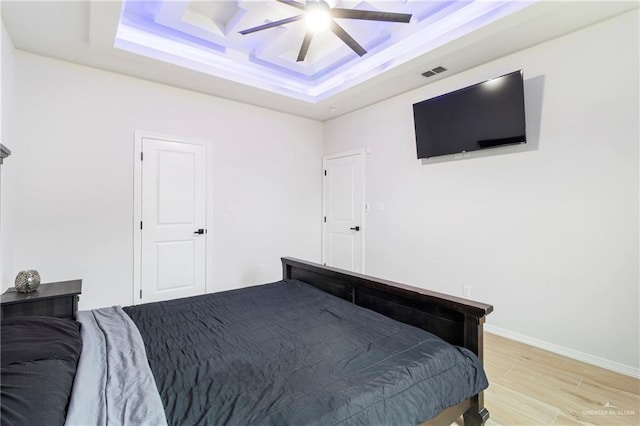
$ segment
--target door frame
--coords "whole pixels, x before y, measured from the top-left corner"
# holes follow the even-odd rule
[[[132,306],[140,303],[140,292],[142,288],[141,274],[142,270],[142,244],[140,224],[142,220],[142,163],[141,159],[143,138],[156,139],[171,142],[203,146],[205,150],[205,160],[206,174],[205,191],[206,195],[205,206],[205,227],[208,231],[205,235],[205,253],[210,253],[212,245],[212,224],[213,198],[210,191],[213,186],[212,156],[209,148],[211,144],[203,141],[145,131],[135,131],[134,144],[134,179],[133,202],[133,273]],[[205,254],[205,294],[211,289],[213,259]]]
[[[367,228],[365,223],[366,189],[365,171],[366,165],[366,160],[365,149],[363,148],[323,156],[323,160],[322,198],[322,215],[321,257],[322,263],[326,265],[326,250],[327,246],[326,235],[326,224],[323,219],[326,215],[326,192],[327,188],[324,173],[327,169],[327,161],[339,158],[353,156],[359,156],[361,160],[362,166],[361,170],[362,176],[362,196],[360,201],[361,205],[361,215],[360,219],[361,227],[361,256],[362,270],[355,272],[365,273],[365,235]]]

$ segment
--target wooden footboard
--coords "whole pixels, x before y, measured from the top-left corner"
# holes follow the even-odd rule
[[[493,306],[452,296],[365,275],[291,258],[282,258],[284,279],[296,279],[314,286],[326,292],[404,323],[412,325],[433,333],[449,343],[467,348],[483,360],[483,326],[486,316],[493,311]],[[489,415],[484,406],[483,394],[481,393],[443,413],[443,417],[436,417],[433,424],[449,424],[464,413],[465,425],[483,424]]]

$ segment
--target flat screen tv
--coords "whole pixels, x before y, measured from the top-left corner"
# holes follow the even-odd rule
[[[524,94],[522,70],[414,104],[413,106],[417,154],[418,159],[451,154],[467,152],[506,145],[526,143]]]

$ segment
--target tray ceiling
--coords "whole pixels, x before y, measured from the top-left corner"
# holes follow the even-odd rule
[[[297,15],[300,10],[274,0],[125,1],[119,0],[43,1],[1,0],[0,9],[7,32],[16,49],[193,91],[319,120],[327,120],[441,79],[615,16],[639,8],[638,1],[545,1],[489,0],[466,1],[402,0],[373,1],[330,1],[334,7],[414,14],[409,24],[338,20],[369,52],[361,58],[330,32],[313,39],[305,62],[297,63],[296,56],[304,37],[304,24],[298,22],[242,36],[238,32],[249,27]],[[443,65],[448,70],[425,79],[422,73]],[[493,75],[477,75],[479,81]]]
[[[147,1],[127,0],[123,4],[114,45],[118,48],[285,95],[309,102],[317,102],[469,33],[530,5],[533,1],[415,1],[410,0],[354,1],[329,0],[330,7],[413,14],[409,24],[347,19],[338,19],[340,25],[369,52],[361,58],[329,30],[316,33],[305,61],[297,62],[296,58],[306,31],[304,20],[242,36],[239,31],[267,23],[299,15],[301,10],[274,0],[219,0],[177,1],[153,0]]]

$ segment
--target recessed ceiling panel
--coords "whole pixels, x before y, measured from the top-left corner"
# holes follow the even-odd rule
[[[243,35],[240,31],[304,14],[305,10],[277,0],[199,0],[195,1],[155,0],[128,0],[124,2],[114,46],[128,51],[309,102],[316,103],[467,34],[529,5],[536,1],[435,1],[413,0],[357,1],[328,0],[328,7],[356,10],[411,14],[411,21],[406,23],[337,18],[333,20],[368,52],[361,57],[331,30],[315,33],[303,62],[296,60],[307,31],[305,20],[301,19],[281,25]],[[296,4],[304,6],[304,0]]]

